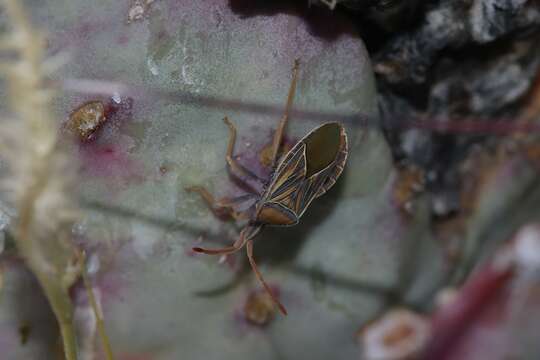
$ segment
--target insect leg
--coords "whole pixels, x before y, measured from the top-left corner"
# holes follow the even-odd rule
[[[236,138],[236,128],[232,122],[226,116],[223,120],[228,127],[230,133],[226,156],[226,161],[230,168],[230,169],[234,170],[243,175],[249,177],[263,183],[263,179],[259,178],[258,176],[248,169],[237,162],[234,158],[233,154]]]
[[[289,115],[290,110],[292,106],[293,101],[296,87],[297,80],[297,76],[299,65],[299,61],[297,58],[294,63],[293,70],[292,81],[289,90],[287,101],[284,115],[282,117],[274,135],[272,146],[272,167],[275,166],[278,159],[278,155],[282,140],[283,135],[287,122]]]
[[[227,247],[219,249],[206,249],[198,247],[191,248],[194,252],[202,253],[212,255],[221,255],[230,254],[235,252],[241,249],[246,243],[247,238],[245,235],[244,230],[242,230],[238,239],[234,242],[232,246]]]
[[[283,315],[287,315],[287,312],[285,308],[279,301],[275,296],[270,288],[265,281],[262,275],[259,271],[253,256],[253,240],[248,240],[246,246],[248,259],[253,270],[257,278],[263,286],[267,293],[269,294],[273,301],[278,307],[280,311]]]
[[[238,203],[251,199],[256,196],[252,194],[246,194],[238,197],[232,198],[225,198],[217,200],[214,197],[207,189],[201,186],[193,186],[185,188],[186,191],[191,192],[196,192],[201,196],[208,206],[217,217],[221,217],[223,214],[231,216],[234,220],[245,220],[249,218],[247,214],[240,212],[235,211],[232,205]]]

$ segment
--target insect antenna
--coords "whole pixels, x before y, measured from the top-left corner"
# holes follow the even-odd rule
[[[280,311],[283,315],[287,315],[287,312],[285,308],[276,297],[268,285],[265,281],[262,275],[259,271],[253,256],[253,244],[252,240],[248,240],[246,246],[248,259],[253,270],[257,278],[263,286],[267,293],[269,294],[273,301],[278,307]]]

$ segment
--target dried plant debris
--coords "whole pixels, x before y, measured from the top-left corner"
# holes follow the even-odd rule
[[[425,176],[421,168],[413,165],[409,166],[401,166],[396,173],[396,178],[393,184],[393,199],[397,207],[406,213],[409,214],[413,212],[413,201],[424,189]]]
[[[264,326],[269,324],[275,315],[275,310],[273,301],[269,294],[263,291],[255,291],[250,293],[245,304],[244,308],[244,312],[245,318],[249,323],[260,326]]]
[[[382,38],[374,48],[374,68],[379,80],[379,106],[386,137],[391,146],[395,161],[420,166],[426,172],[426,188],[433,198],[433,213],[439,217],[448,217],[460,211],[460,190],[463,180],[458,170],[473,145],[497,142],[486,134],[510,135],[511,125],[505,133],[501,124],[513,124],[522,115],[518,108],[530,92],[540,67],[540,7],[537,1],[512,0],[508,1],[488,0],[460,1],[430,1],[417,11],[417,21]],[[418,121],[422,122],[422,129],[413,127]],[[533,110],[526,114],[530,119]]]
[[[104,103],[100,101],[91,101],[81,105],[77,108],[69,115],[69,119],[66,125],[67,128],[78,136],[81,141],[87,141],[91,139],[96,131],[99,129],[106,120]]]
[[[526,2],[522,0],[507,1],[485,0],[467,1],[450,1],[446,0],[438,3],[427,10],[421,24],[411,31],[400,32],[384,46],[380,53],[376,54],[374,69],[384,80],[392,84],[423,83],[427,80],[433,65],[443,49],[456,49],[471,44],[486,44],[507,35],[514,33],[520,33],[537,28],[540,24],[540,10],[534,1]]]

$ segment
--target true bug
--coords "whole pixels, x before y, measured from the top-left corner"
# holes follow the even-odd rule
[[[190,187],[185,190],[199,193],[214,212],[226,212],[236,220],[245,219],[249,220],[232,246],[219,249],[206,249],[198,247],[192,248],[196,252],[210,254],[231,254],[246,246],[248,259],[256,276],[282,313],[286,315],[286,310],[274,295],[259,271],[253,257],[253,239],[264,226],[291,226],[296,224],[311,202],[332,187],[342,172],[348,155],[347,136],[342,124],[335,122],[324,123],[307,134],[278,161],[279,150],[295,92],[299,62],[295,61],[285,112],[274,135],[272,145],[272,166],[274,170],[263,192],[254,196],[258,199],[246,212],[236,212],[231,205],[250,198],[249,194],[232,199],[214,200],[213,196],[204,188],[199,186]],[[229,127],[230,135],[226,157],[230,170],[261,181],[256,175],[235,161],[233,152],[236,136],[236,127],[225,116],[224,121]]]

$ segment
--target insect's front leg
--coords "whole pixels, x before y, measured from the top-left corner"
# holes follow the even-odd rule
[[[203,199],[216,217],[222,218],[223,216],[227,216],[237,221],[242,220],[249,220],[249,215],[244,212],[239,212],[234,209],[232,205],[238,203],[254,198],[254,194],[246,194],[238,197],[232,198],[224,198],[217,200],[214,197],[207,189],[201,186],[193,186],[185,188],[186,191],[198,193]]]
[[[247,228],[244,228],[240,233],[240,234],[236,241],[230,246],[222,248],[216,249],[209,249],[198,247],[191,248],[196,252],[211,255],[226,255],[234,253],[239,250],[245,245],[248,240],[248,238],[246,235]]]
[[[264,181],[251,171],[236,161],[233,154],[236,140],[236,128],[232,122],[226,116],[223,120],[229,128],[229,141],[226,154],[226,161],[231,171],[235,171],[242,175],[258,181],[258,182],[263,183]]]

